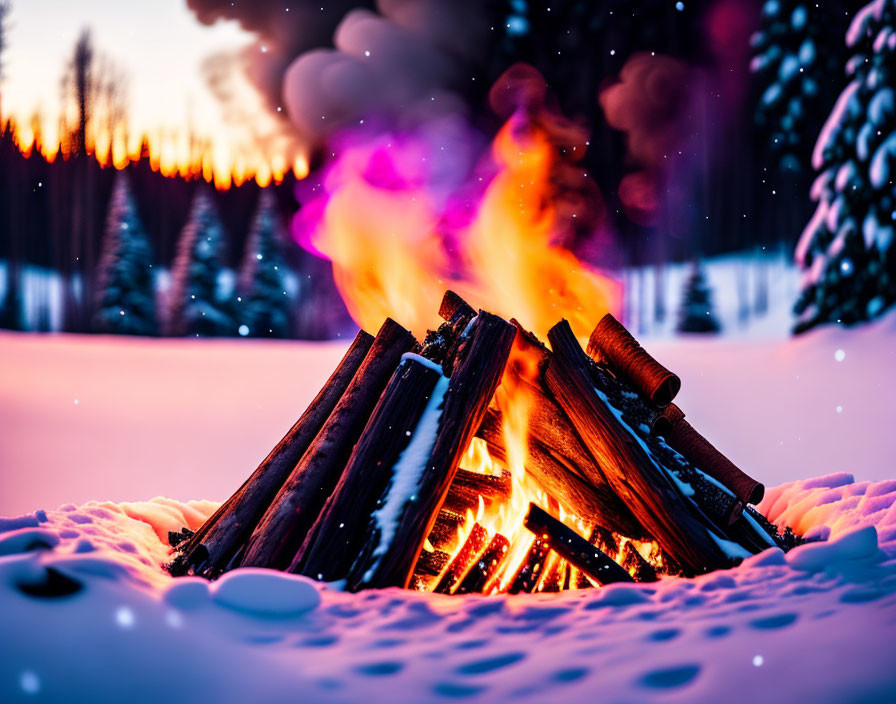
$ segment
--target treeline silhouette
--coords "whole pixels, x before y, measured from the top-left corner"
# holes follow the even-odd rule
[[[57,329],[69,332],[95,332],[95,280],[112,192],[118,171],[102,165],[85,150],[66,159],[61,154],[51,163],[35,149],[26,157],[16,145],[11,124],[6,122],[0,135],[0,258],[5,264],[4,288],[0,316],[0,326],[13,329],[45,331]],[[294,282],[288,336],[305,339],[328,339],[347,331],[352,325],[333,282],[330,265],[298,247],[286,233],[289,218],[298,206],[293,197],[295,178],[289,173],[281,184],[262,189],[253,181],[218,192],[199,178],[166,177],[151,168],[147,148],[138,160],[125,168],[136,211],[152,247],[153,266],[160,274],[171,268],[197,189],[206,189],[223,224],[221,266],[235,272],[243,259],[251,224],[262,190],[271,193],[278,220],[283,261]],[[38,269],[55,276],[27,276]],[[238,327],[218,334],[239,334]],[[159,275],[157,279],[160,284],[167,278]]]

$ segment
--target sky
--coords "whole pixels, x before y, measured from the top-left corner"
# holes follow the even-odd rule
[[[206,84],[201,69],[202,60],[221,51],[234,52],[250,43],[254,35],[243,30],[233,21],[220,21],[210,27],[201,25],[187,8],[184,0],[153,0],[147,3],[124,0],[12,0],[5,65],[5,80],[2,86],[2,110],[27,121],[36,109],[53,116],[57,115],[60,77],[82,27],[91,27],[96,48],[107,55],[125,71],[129,80],[128,101],[131,131],[139,133],[160,129],[186,129],[191,113],[198,134],[224,140],[237,139],[222,118],[222,111]]]

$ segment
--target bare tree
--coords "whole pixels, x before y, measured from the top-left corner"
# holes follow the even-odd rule
[[[11,0],[0,0],[0,118],[2,118],[2,83],[5,76],[4,56],[4,52],[7,47],[8,18],[12,7]],[[0,127],[2,127],[2,120],[0,120]]]
[[[74,272],[80,275],[81,283],[76,292],[73,281],[69,280],[66,289],[66,329],[73,331],[84,331],[90,319],[89,298],[84,292],[92,291],[92,277],[96,256],[96,247],[100,234],[96,226],[94,170],[90,155],[96,146],[97,135],[104,133],[110,137],[126,124],[125,77],[109,58],[97,51],[89,29],[85,28],[79,35],[70,58],[66,65],[61,82],[61,131],[67,154],[75,158],[78,177],[74,183],[75,190],[73,205],[69,263]]]

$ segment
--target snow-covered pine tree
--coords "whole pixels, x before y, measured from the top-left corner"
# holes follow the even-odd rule
[[[173,269],[171,290],[169,300],[169,332],[173,335],[206,337],[233,335],[237,331],[228,304],[220,293],[218,279],[222,268],[223,250],[225,243],[223,228],[208,188],[202,185],[196,192],[189,217],[178,242],[178,250]]]
[[[842,19],[841,2],[814,3],[807,0],[766,0],[762,7],[759,27],[751,39],[753,57],[750,66],[761,92],[756,109],[756,121],[767,142],[769,165],[785,172],[798,172],[806,168],[811,150],[811,139],[821,127],[822,116],[833,102],[842,83],[831,78],[838,77],[843,58],[842,32],[845,27]]]
[[[154,273],[152,267],[152,249],[147,235],[140,221],[125,172],[118,172],[108,211],[94,293],[95,309],[92,322],[94,331],[104,333],[143,335],[158,335],[155,300]]]
[[[283,338],[288,336],[290,331],[290,302],[286,293],[284,281],[285,265],[280,244],[281,230],[275,200],[270,190],[262,190],[247,242],[239,277],[237,312],[237,323],[241,335]]]
[[[677,331],[683,333],[719,333],[720,327],[713,310],[711,290],[699,262],[695,261],[685,284],[679,314]]]
[[[857,13],[846,35],[847,46],[854,52],[846,67],[849,80],[822,129],[813,152],[813,166],[819,172],[810,194],[817,203],[816,211],[801,236],[794,256],[804,272],[803,288],[794,308],[798,318],[794,331],[798,333],[824,322],[851,324],[874,318],[896,301],[896,247],[893,243],[896,218],[896,105],[896,0],[875,0]]]

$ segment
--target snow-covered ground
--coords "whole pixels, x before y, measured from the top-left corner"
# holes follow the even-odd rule
[[[192,341],[168,339],[140,340],[121,337],[29,335],[0,332],[0,516],[90,500],[136,501],[161,494],[179,499],[224,499],[237,488],[298,417],[337,363],[347,343],[264,342],[245,340]],[[644,339],[648,349],[683,379],[678,403],[698,429],[748,472],[769,484],[845,470],[862,480],[896,478],[892,440],[887,431],[889,420],[896,417],[896,314],[875,324],[851,330],[828,328],[801,337]]]
[[[772,489],[760,508],[773,519],[829,540],[782,553],[772,548],[734,569],[690,580],[665,579],[659,583],[516,597],[450,597],[389,589],[352,595],[333,591],[301,578],[265,570],[236,570],[212,585],[198,578],[171,579],[158,566],[168,552],[161,536],[184,524],[196,527],[215,506],[207,502],[184,505],[165,499],[147,503],[70,505],[0,523],[0,698],[4,702],[157,702],[161,701],[350,703],[503,702],[755,702],[871,703],[896,701],[896,482],[856,483],[843,473]]]

